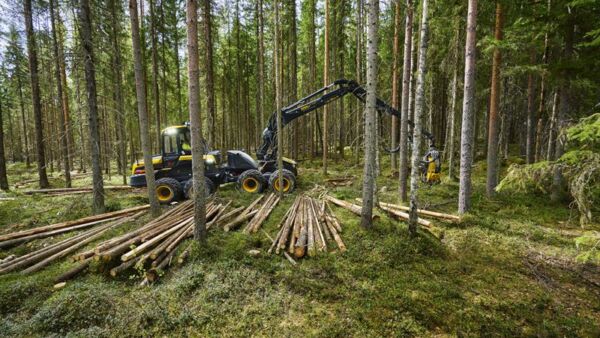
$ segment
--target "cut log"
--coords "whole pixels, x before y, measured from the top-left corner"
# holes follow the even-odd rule
[[[91,257],[90,257],[77,264],[75,267],[67,271],[61,275],[54,279],[55,284],[62,283],[72,279],[88,268],[92,260]]]
[[[83,191],[88,192],[92,192],[92,187],[76,187],[74,188],[65,188],[43,189],[36,189],[25,191],[24,194],[30,195],[39,193],[43,194],[56,193],[81,192]],[[134,187],[124,185],[120,186],[104,186],[104,190],[130,190],[134,189]]]
[[[233,230],[239,226],[239,225],[255,216],[258,211],[259,210],[255,210],[245,214],[243,214],[239,216],[233,221],[229,223],[224,226],[224,231],[227,232]]]
[[[189,225],[190,222],[193,222],[193,216],[186,220],[167,230],[157,236],[156,236],[139,246],[122,255],[121,258],[122,261],[127,261],[136,256],[140,253],[153,246],[166,237],[170,235],[178,230],[183,227]]]
[[[118,274],[130,268],[134,265],[136,264],[136,260],[130,260],[128,261],[123,263],[115,267],[110,270],[110,275],[113,277],[120,275]]]
[[[391,214],[392,215],[405,220],[409,220],[409,214],[392,208],[387,207],[383,205],[380,205],[379,208]],[[431,227],[432,225],[433,224],[429,221],[421,218],[418,218],[417,222],[419,223],[417,224],[427,227]]]
[[[437,212],[432,211],[423,209],[417,209],[418,215],[423,216],[427,216],[445,220],[454,221],[460,221],[460,217],[455,215]],[[409,207],[388,203],[383,202],[379,202],[380,206],[388,207],[389,208],[396,209],[404,211],[410,211]],[[361,200],[357,198],[356,200],[362,203]]]
[[[51,256],[28,268],[22,271],[23,274],[27,274],[35,272],[40,270],[56,260],[66,256],[74,252],[80,248],[97,239],[104,235],[105,232],[116,227],[121,225],[130,219],[122,219],[108,225],[102,229],[95,232],[90,232],[90,236],[85,239],[78,242],[74,245],[63,250]]]
[[[5,241],[11,239],[17,238],[39,233],[73,226],[92,222],[105,219],[112,218],[129,214],[148,209],[150,205],[144,205],[113,212],[112,212],[86,217],[76,220],[63,222],[54,224],[21,231],[4,235],[0,235],[0,241]]]
[[[361,206],[356,205],[336,198],[329,195],[325,195],[325,199],[341,207],[346,209],[359,216],[361,216]],[[372,219],[375,220],[379,219],[379,215],[373,214]]]

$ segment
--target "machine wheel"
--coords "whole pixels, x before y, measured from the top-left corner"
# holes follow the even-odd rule
[[[206,196],[204,197],[207,197],[215,193],[216,189],[214,182],[207,177],[205,177],[205,186]],[[193,190],[193,181],[194,180],[190,179],[185,183],[184,189],[185,197],[186,199],[190,199],[192,198]]]
[[[282,169],[283,177],[283,193],[290,193],[295,189],[296,179],[295,175],[290,171],[286,169]],[[279,191],[279,171],[277,170],[270,175],[269,184],[274,191]]]
[[[243,172],[239,177],[237,183],[239,189],[245,192],[252,193],[261,193],[266,187],[267,183],[264,177],[259,171],[254,169],[250,169]]]
[[[162,178],[156,181],[156,193],[159,203],[164,204],[168,204],[174,201],[179,199],[182,193],[182,188],[180,182],[172,178]]]

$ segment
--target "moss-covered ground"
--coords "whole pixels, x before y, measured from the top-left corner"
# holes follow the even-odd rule
[[[270,243],[263,231],[253,235],[212,229],[206,246],[194,245],[190,259],[185,265],[172,267],[153,286],[139,286],[140,279],[134,272],[113,280],[95,266],[60,289],[53,289],[53,279],[74,265],[65,259],[40,272],[25,276],[16,273],[0,276],[0,336],[241,336],[355,336],[535,336],[600,337],[599,224],[581,229],[576,211],[569,208],[569,202],[553,203],[544,195],[504,193],[490,200],[484,194],[484,163],[475,166],[473,211],[458,224],[434,222],[446,232],[441,242],[425,233],[410,239],[405,223],[382,216],[369,231],[362,229],[356,216],[342,209],[333,209],[345,228],[341,235],[349,250],[342,254],[335,252],[301,260],[296,267],[280,256],[265,254]],[[0,232],[42,225],[90,215],[91,195],[47,197],[23,195],[22,189],[4,195],[16,200],[0,202]],[[324,183],[318,163],[301,162],[298,192],[309,191],[316,185],[324,186],[335,196],[348,200],[360,197],[362,167],[349,160],[331,164],[330,177],[354,176],[353,185],[335,188]],[[443,185],[420,188],[420,206],[452,214],[456,211],[458,184],[445,178]],[[107,207],[114,210],[144,203],[146,198],[138,193],[108,192]],[[378,182],[381,201],[396,202],[398,184],[386,168]],[[276,225],[295,197],[289,196],[277,207],[263,227],[270,235],[276,234]],[[219,189],[218,196],[246,206],[253,197],[239,192],[230,184]],[[50,238],[7,250],[0,250],[0,259],[12,253],[21,254],[61,238]],[[26,180],[30,171],[18,165],[9,166],[11,182]],[[143,224],[143,219],[106,236]],[[89,185],[89,178],[76,179],[75,185]],[[248,254],[249,249],[259,249],[262,253],[257,258]],[[53,178],[52,183],[59,187],[61,179]],[[119,184],[120,178],[113,177],[111,183]]]

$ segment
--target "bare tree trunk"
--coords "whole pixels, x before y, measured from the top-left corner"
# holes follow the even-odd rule
[[[535,98],[534,75],[531,71],[528,75],[527,96],[527,127],[526,150],[526,160],[527,164],[532,164],[535,160],[535,138],[536,131],[534,110]],[[530,53],[530,63],[532,67],[535,62],[535,50],[532,46]]]
[[[361,213],[361,227],[368,228],[372,227],[372,215],[373,211],[376,170],[375,166],[376,158],[376,119],[377,81],[378,64],[377,63],[378,41],[378,28],[379,0],[368,0],[365,4],[367,15],[367,60],[366,91],[365,130],[365,150],[364,167],[362,196],[363,202]]]
[[[125,114],[125,110],[122,85],[122,69],[121,53],[119,39],[121,33],[120,22],[117,11],[117,0],[110,0],[110,4],[112,31],[112,41],[114,57],[113,56],[113,61],[115,76],[115,88],[114,97],[117,105],[116,110],[117,121],[116,122],[116,126],[118,138],[119,157],[121,165],[121,172],[123,184],[127,185],[127,168],[126,147],[125,124],[124,116]]]
[[[566,125],[566,119],[569,109],[570,111],[569,92],[571,76],[569,70],[563,70],[562,75],[562,81],[560,85],[560,104],[557,116],[556,117],[556,126],[557,134],[554,148],[555,148],[554,160],[557,160],[563,155],[564,151],[565,136],[563,132]],[[567,63],[570,62],[573,53],[574,35],[574,20],[569,13],[569,16],[565,34],[565,45],[563,58],[563,62]],[[563,185],[563,177],[561,168],[555,168],[553,175],[553,181],[551,189],[551,198],[553,201],[557,201],[562,197]]]
[[[468,0],[468,7],[467,28],[465,52],[465,66],[464,85],[463,106],[461,136],[461,151],[460,170],[459,197],[458,210],[459,214],[464,214],[469,210],[472,191],[472,186],[471,177],[473,157],[473,121],[475,106],[475,83],[476,61],[476,37],[477,15],[477,0]]]
[[[212,26],[211,21],[212,14],[211,7],[211,0],[203,0],[203,16],[205,47],[205,59],[206,83],[207,101],[208,143],[210,146],[214,146],[215,142],[216,119],[215,114],[215,98],[214,83],[213,60]]]
[[[2,97],[0,97],[0,189],[5,190],[9,190],[9,186],[8,182],[6,166],[6,161],[4,145],[4,133],[3,124]]]
[[[393,54],[392,77],[392,105],[395,109],[399,109],[398,98],[398,80],[399,50],[399,37],[401,26],[400,1],[395,2],[394,36],[393,41]],[[392,116],[391,133],[391,148],[395,149],[398,142],[398,119],[396,116]],[[392,172],[396,171],[398,166],[397,159],[397,155],[394,151],[391,156],[391,166]]]
[[[535,138],[535,149],[534,162],[541,161],[541,155],[543,127],[543,119],[545,106],[546,84],[546,75],[544,70],[541,75],[540,88],[540,100],[537,115],[537,122],[536,131],[534,132]],[[549,37],[548,32],[545,32],[544,41],[544,49],[542,59],[542,63],[544,67],[547,67],[549,51]],[[549,16],[551,8],[551,0],[547,0],[547,12]]]
[[[139,129],[144,161],[144,166],[148,196],[152,215],[157,217],[160,213],[160,208],[155,191],[156,187],[154,173],[154,167],[152,161],[152,152],[151,148],[146,96],[146,91],[143,70],[143,65],[140,41],[140,32],[137,8],[137,0],[129,0],[129,8],[131,25],[132,43],[136,91],[137,106],[139,121]]]
[[[35,127],[35,133],[37,153],[37,164],[40,188],[44,189],[50,187],[46,172],[45,149],[44,142],[42,116],[39,80],[37,52],[35,37],[32,18],[32,0],[24,0],[24,15],[26,30],[30,77],[31,77],[31,90]]]
[[[399,190],[400,200],[405,203],[408,199],[407,189],[408,167],[408,124],[410,108],[409,96],[410,96],[412,45],[413,7],[412,0],[406,0],[405,32],[404,41],[403,71],[402,88],[401,113],[399,148]]]
[[[453,68],[453,75],[451,87],[451,93],[450,114],[448,122],[449,125],[448,130],[449,132],[447,145],[448,147],[446,153],[448,157],[448,175],[450,179],[455,179],[455,155],[456,133],[456,123],[457,119],[456,115],[456,107],[458,87],[458,72],[460,38],[460,20],[457,20],[456,41],[456,46],[454,60],[455,64]]]
[[[52,35],[53,47],[53,51],[55,62],[55,73],[57,93],[57,100],[59,111],[58,113],[59,117],[60,131],[60,145],[64,167],[65,185],[68,189],[71,187],[70,163],[69,158],[68,137],[65,118],[66,113],[62,98],[63,98],[63,92],[62,81],[59,57],[60,57],[55,20],[56,20],[55,15],[54,1],[50,0],[49,4],[50,10]]]
[[[194,214],[194,238],[199,241],[205,241],[207,236],[206,224],[205,195],[205,188],[204,165],[202,145],[202,133],[201,118],[199,106],[200,105],[199,70],[198,35],[197,11],[198,7],[197,0],[187,0],[186,12],[187,16],[188,61],[188,75],[189,107],[191,127],[193,186]]]
[[[179,45],[180,47],[178,25],[179,19],[177,14],[180,7],[176,6],[173,11],[174,29],[173,41],[174,57],[176,73],[176,99],[177,105],[178,117],[182,123],[185,118],[183,111],[182,103],[181,84],[181,75],[179,53]]]
[[[282,123],[281,111],[282,107],[282,66],[280,60],[282,60],[281,49],[281,33],[279,11],[279,0],[275,0],[274,5],[274,25],[275,29],[274,36],[275,65],[274,63],[275,73],[275,90],[276,108],[277,116],[276,114],[277,134],[277,159],[279,190],[279,194],[280,198],[283,197],[283,169],[282,154],[283,150]]]
[[[557,111],[558,105],[559,95],[558,91],[555,91],[553,96],[552,113],[549,121],[548,132],[548,138],[547,155],[546,157],[548,161],[554,160],[555,148],[556,125]]]
[[[420,31],[419,53],[417,69],[417,74],[415,100],[415,112],[413,133],[412,150],[410,190],[409,233],[414,237],[417,233],[417,225],[418,217],[417,213],[418,205],[418,186],[420,178],[419,167],[422,132],[422,117],[424,108],[425,94],[425,79],[427,71],[426,62],[428,43],[428,0],[422,0],[422,15]]]
[[[495,188],[498,183],[498,175],[499,125],[498,120],[499,116],[500,88],[500,70],[502,59],[501,50],[496,47],[493,54],[492,77],[490,99],[490,106],[489,127],[488,138],[487,161],[487,174],[486,191],[489,198],[495,195]],[[496,8],[495,40],[501,41],[503,37],[503,32],[502,28],[503,22],[503,13],[501,3],[497,0]]]
[[[325,18],[324,55],[324,59],[323,63],[324,67],[323,72],[323,76],[324,86],[327,86],[329,83],[329,64],[330,60],[329,53],[329,33],[330,29],[329,8],[329,0],[325,0]],[[327,124],[328,111],[327,104],[323,108],[322,138],[323,148],[322,158],[323,160],[323,173],[326,177],[327,173],[327,164],[328,142],[327,138],[328,130],[328,122]]]
[[[26,167],[30,169],[31,162],[29,142],[27,130],[28,130],[26,120],[26,115],[25,111],[22,85],[21,76],[19,73],[17,77],[18,85],[19,100],[21,115],[21,120],[23,131],[25,146],[25,153]]]
[[[152,94],[154,101],[153,107],[155,112],[156,128],[157,145],[157,149],[160,150],[161,128],[161,120],[160,101],[158,79],[158,66],[157,43],[156,20],[154,12],[155,10],[155,0],[149,0],[151,22],[150,25],[151,43],[152,55],[151,53],[152,61]]]
[[[265,81],[265,73],[264,50],[264,27],[263,4],[263,0],[258,0],[257,5],[257,19],[258,25],[257,29],[258,33],[258,49],[257,47],[258,55],[257,54],[258,62],[258,90],[257,107],[258,119],[257,124],[262,127],[264,122],[264,113],[265,91],[264,83]]]
[[[363,44],[362,40],[363,32],[363,0],[357,0],[357,17],[356,40],[356,80],[358,83],[362,83],[362,50]],[[360,152],[361,144],[360,129],[362,124],[362,116],[360,106],[356,113],[357,118],[355,123],[356,127],[355,132],[356,137],[355,142],[355,161],[357,165],[360,160]]]
[[[89,0],[80,0],[80,13],[81,34],[84,57],[84,61],[86,84],[88,96],[89,120],[89,128],[92,163],[93,195],[93,209],[96,214],[105,212],[103,181],[102,172],[100,164],[101,156],[98,116],[97,99],[93,48],[91,16]]]

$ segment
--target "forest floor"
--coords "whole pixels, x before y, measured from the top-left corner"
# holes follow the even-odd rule
[[[506,192],[490,200],[484,196],[485,163],[480,162],[475,166],[473,209],[459,224],[434,222],[446,232],[441,242],[424,233],[413,239],[409,237],[406,224],[383,216],[370,231],[360,228],[358,217],[340,208],[333,209],[343,224],[342,237],[349,250],[344,253],[323,254],[301,260],[296,267],[280,256],[265,254],[270,244],[263,231],[253,235],[212,229],[206,247],[194,245],[189,262],[170,268],[156,284],[143,287],[135,273],[115,279],[93,270],[72,280],[62,289],[53,289],[53,279],[74,265],[66,259],[32,275],[24,276],[17,273],[0,276],[0,336],[178,336],[357,336],[600,336],[600,249],[598,243],[599,224],[582,229],[579,225],[577,212],[569,208],[568,203],[552,203],[546,196]],[[29,227],[90,215],[91,195],[49,197],[25,195],[16,191],[5,195],[16,200],[0,202],[0,232],[8,231],[14,224]],[[353,185],[335,188],[325,185],[318,162],[301,162],[298,192],[309,191],[316,184],[326,186],[334,196],[350,201],[360,196],[362,167],[349,160],[330,163],[330,177],[354,176]],[[420,188],[421,207],[454,214],[456,210],[458,183],[446,179],[442,185]],[[108,192],[107,209],[114,210],[145,203],[145,197],[139,193]],[[396,202],[398,181],[389,175],[389,163],[383,163],[385,170],[378,182],[381,201]],[[277,207],[263,227],[272,237],[276,232],[276,225],[294,199],[289,196]],[[220,187],[218,196],[246,206],[254,196],[237,192],[234,185]],[[9,170],[11,183],[28,179],[30,172],[20,165],[10,165]],[[23,253],[58,238],[54,238],[0,252],[0,259],[12,253]],[[259,249],[262,253],[258,258],[248,254],[249,249]],[[90,185],[89,177],[75,181],[76,185]],[[113,176],[111,184],[120,184],[119,178]],[[60,186],[60,179],[53,178],[53,186]]]

